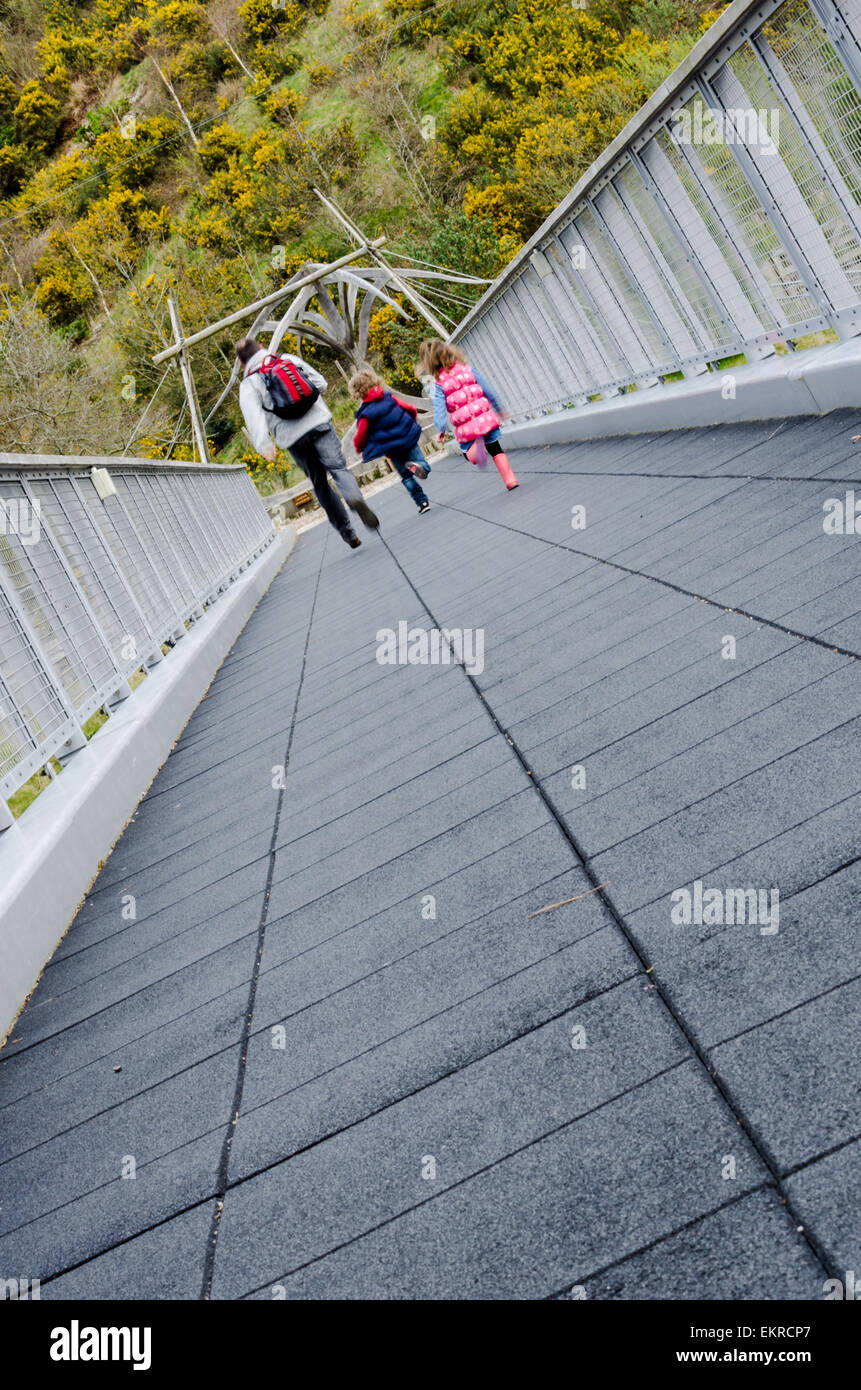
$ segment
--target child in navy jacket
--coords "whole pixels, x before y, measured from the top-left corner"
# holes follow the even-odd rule
[[[361,402],[356,418],[358,422],[353,442],[357,452],[361,452],[366,462],[385,455],[389,457],[421,514],[429,510],[430,503],[418,480],[427,477],[430,471],[419,446],[421,431],[416,408],[387,391],[384,383],[374,372],[363,370],[353,376],[349,384],[350,393]]]

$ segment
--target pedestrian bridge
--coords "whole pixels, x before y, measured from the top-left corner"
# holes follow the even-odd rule
[[[859,947],[857,931],[861,613],[856,535],[825,533],[823,503],[861,486],[856,443],[861,411],[518,451],[519,492],[452,457],[432,471],[433,510],[420,519],[399,486],[376,495],[382,529],[353,554],[324,526],[306,532],[244,629],[50,962],[0,1059],[0,1268],[42,1278],[42,1297],[566,1297],[576,1285],[590,1297],[822,1298],[823,1280],[857,1260]],[[380,664],[378,632],[399,627],[482,630],[483,664]],[[715,897],[744,889],[779,891],[778,917],[732,922]],[[677,891],[688,889],[693,920],[679,922]],[[585,507],[586,529],[571,529],[572,505]],[[697,883],[713,906],[697,914]]]
[[[434,465],[422,518],[398,485],[375,495],[382,528],[353,553],[325,526],[276,534],[244,471],[139,461],[0,458],[0,794],[10,806],[39,767],[60,775],[0,836],[0,1032],[0,1278],[38,1279],[45,1298],[822,1298],[825,1281],[859,1268],[858,891],[861,610],[856,497],[861,497],[857,332],[861,307],[861,11],[854,0],[735,0],[683,66],[600,159],[463,323],[456,336],[477,366],[511,392],[506,437],[520,490],[454,456]],[[684,139],[746,106],[769,116],[737,142]]]

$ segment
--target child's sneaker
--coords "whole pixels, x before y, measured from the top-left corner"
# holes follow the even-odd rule
[[[421,465],[412,463],[407,465],[408,471],[418,478],[423,480],[428,477],[428,469]]]
[[[419,515],[423,514],[430,510],[430,502],[426,500],[420,505],[419,510]]]

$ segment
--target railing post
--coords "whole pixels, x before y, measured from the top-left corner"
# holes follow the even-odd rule
[[[530,258],[531,273],[534,278],[533,294],[546,322],[551,329],[568,341],[569,355],[578,365],[575,383],[571,395],[576,404],[584,404],[588,398],[583,385],[588,375],[584,370],[584,363],[574,331],[559,307],[554,303],[551,288],[557,287],[559,283],[552,264],[541,251],[535,251]],[[542,274],[542,262],[547,269]]]
[[[604,192],[618,204],[618,209],[627,219],[634,247],[643,256],[643,267],[649,269],[653,278],[659,303],[654,308],[675,353],[679,368],[686,375],[695,375],[706,370],[707,355],[701,329],[690,305],[666,258],[658,248],[651,231],[637,215],[636,209],[630,200],[622,177],[615,181]],[[676,334],[680,331],[689,347],[684,353],[669,329],[674,322]],[[632,164],[630,173],[642,183],[642,177]],[[643,271],[636,270],[637,280],[642,283]],[[662,217],[660,210],[656,207],[657,216]]]
[[[830,322],[832,318],[831,302],[815,270],[803,252],[784,215],[761,175],[755,162],[744,145],[734,140],[727,147],[751,186],[783,247],[792,262],[811,298],[823,316]],[[725,103],[714,86],[702,77],[697,81],[707,106],[726,112]],[[792,182],[789,196],[794,216],[801,216],[803,220],[812,219],[812,215]]]
[[[116,703],[126,698],[131,692],[127,682],[119,669],[99,620],[92,607],[84,587],[69,565],[61,545],[54,535],[50,523],[42,515],[41,526],[57,562],[66,575],[69,583],[77,592],[81,604],[101,642],[104,650],[116,672],[116,686],[106,694],[106,703],[111,702]],[[22,487],[31,504],[36,500],[29,484],[23,479]]]
[[[807,151],[811,161],[821,173],[823,181],[831,190],[837,210],[843,215],[847,228],[854,232],[857,254],[861,249],[861,212],[851,195],[847,198],[845,185],[824,142],[810,120],[802,120],[800,99],[792,81],[776,55],[760,35],[752,40],[751,47],[767,81],[772,85],[782,101],[802,145]],[[836,331],[841,338],[851,338],[861,329],[856,310],[847,314],[832,304],[829,311]],[[825,250],[841,273],[848,288],[850,301],[857,293],[835,250],[831,246],[824,232],[817,227],[817,231],[825,245]],[[807,221],[814,220],[809,212]]]
[[[699,284],[713,311],[725,328],[730,342],[736,337],[737,331],[734,324],[727,316],[724,304],[715,292],[714,287],[701,262],[695,246],[683,234],[659,183],[643,160],[641,153],[638,149],[630,154],[632,165],[641,178],[647,190],[651,190],[653,196],[664,217],[669,234],[673,238]],[[695,305],[690,304],[691,310],[696,313]]]
[[[111,559],[116,577],[137,617],[143,632],[152,642],[152,648],[147,650],[141,657],[141,665],[152,666],[162,659],[161,649],[150,629],[150,625],[139,604],[122,568],[117,557],[113,553],[87,503],[77,478],[71,475],[69,481],[73,491],[85,513],[89,516],[97,534],[102,538],[106,553]],[[116,500],[118,507],[122,505],[117,495]]]
[[[53,755],[62,765],[74,753],[86,746],[87,741],[75,710],[56,674],[54,667],[27,615],[12,585],[4,585],[4,596],[13,613],[19,627],[50,686],[53,697],[62,708],[69,723],[69,736]]]
[[[861,93],[861,50],[848,27],[838,5],[832,0],[807,0],[809,7],[819,20],[857,90]]]
[[[633,379],[634,372],[613,330],[595,301],[584,275],[575,271],[569,248],[565,244],[560,234],[555,234],[553,239],[558,251],[560,268],[563,274],[571,284],[574,297],[581,294],[595,322],[608,339],[617,356],[618,361],[628,379]],[[618,392],[618,385],[610,385],[606,375],[595,377],[595,391],[589,394],[599,393],[608,397]],[[602,357],[602,345],[595,338],[594,330],[589,333],[595,342],[598,358]],[[579,231],[575,224],[571,224],[574,233],[579,236]],[[581,242],[582,248],[585,254],[588,250]]]
[[[668,350],[671,361],[668,365],[671,371],[679,366],[679,355],[648,298],[639,292],[639,279],[632,267],[599,204],[599,199],[605,190],[591,202],[591,210],[608,243],[629,280],[631,292],[639,297],[656,333]]]
[[[546,367],[557,384],[560,401],[569,398],[573,394],[570,382],[566,381],[563,371],[557,364],[557,358],[551,351],[549,345],[543,340],[539,325],[533,317],[533,312],[537,316],[539,312],[535,297],[531,293],[532,287],[525,279],[527,272],[526,269],[513,287],[514,294],[521,307],[524,321],[531,336],[538,363],[544,362]]]
[[[536,366],[539,359],[530,355],[524,354],[520,360],[518,377],[524,378],[528,384],[533,399],[540,402],[545,388],[544,384],[536,371]],[[507,333],[512,353],[514,353],[513,344],[518,342],[518,330],[513,311],[504,294],[497,303],[497,311]],[[522,330],[519,336],[523,337]]]

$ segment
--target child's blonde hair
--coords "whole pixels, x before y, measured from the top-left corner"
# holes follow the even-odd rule
[[[428,373],[436,377],[444,370],[456,364],[466,364],[466,358],[460,350],[452,345],[438,338],[425,340],[421,345],[419,352],[421,363]]]
[[[376,387],[384,387],[384,382],[376,373],[368,369],[362,369],[354,374],[348,384],[349,393],[357,399],[363,399],[368,392]]]

